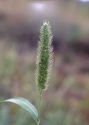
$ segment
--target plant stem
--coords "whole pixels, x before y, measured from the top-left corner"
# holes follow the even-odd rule
[[[41,108],[42,96],[42,94],[43,96],[42,91],[40,91],[39,98],[39,104],[38,102],[39,106],[38,104],[38,110],[39,116],[37,125],[40,125],[41,113]]]

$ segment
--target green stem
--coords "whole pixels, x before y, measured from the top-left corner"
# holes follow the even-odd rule
[[[38,104],[38,110],[39,116],[37,125],[40,125],[41,113],[41,108],[42,96],[42,94],[43,96],[42,91],[40,91],[39,98],[39,104],[38,102],[39,106]]]

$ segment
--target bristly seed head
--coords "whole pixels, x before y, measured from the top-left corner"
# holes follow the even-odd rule
[[[36,82],[40,92],[43,92],[47,87],[47,85],[49,77],[52,64],[52,59],[53,55],[52,48],[51,43],[52,45],[52,37],[51,28],[49,22],[44,22],[41,28],[40,33],[40,40],[38,46],[37,62],[37,67],[36,78]]]

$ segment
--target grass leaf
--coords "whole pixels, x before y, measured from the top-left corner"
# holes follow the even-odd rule
[[[30,103],[27,99],[19,97],[14,97],[16,98],[13,98],[1,101],[0,102],[10,102],[14,103],[18,105],[30,113],[33,119],[37,122],[38,122],[38,112],[34,105]]]

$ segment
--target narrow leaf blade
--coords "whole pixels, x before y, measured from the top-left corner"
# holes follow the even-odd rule
[[[18,105],[30,113],[33,119],[37,122],[38,120],[38,112],[34,105],[31,103],[29,103],[31,102],[27,100],[27,99],[19,97],[15,97],[15,98],[8,99],[3,101],[0,101],[1,102],[9,102],[14,103]]]

